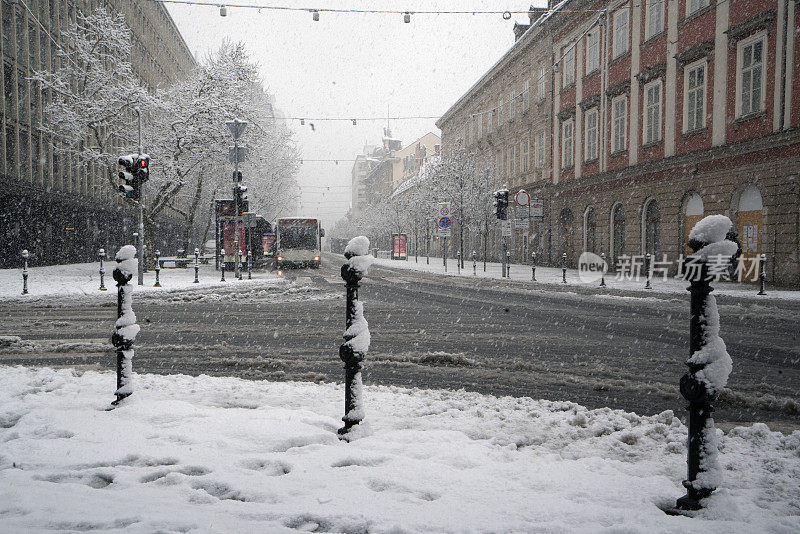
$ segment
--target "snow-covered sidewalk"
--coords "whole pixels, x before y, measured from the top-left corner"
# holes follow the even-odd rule
[[[599,292],[610,290],[617,290],[640,293],[643,297],[661,294],[686,296],[689,282],[670,277],[665,280],[661,277],[651,279],[652,289],[645,289],[646,280],[643,275],[638,279],[618,279],[615,273],[607,273],[605,278],[606,288],[598,287],[600,282],[581,282],[577,269],[567,269],[567,286],[562,283],[562,268],[556,267],[536,266],[536,282],[532,282],[531,264],[511,264],[510,279],[516,281],[529,282],[532,287],[541,286],[578,287],[591,288]],[[373,261],[375,265],[453,276],[501,279],[502,267],[500,263],[488,262],[484,273],[482,260],[478,262],[474,274],[472,261],[464,260],[464,267],[459,274],[457,260],[451,258],[447,260],[447,272],[441,257],[429,257],[429,264],[425,256],[419,256],[416,261],[412,255],[407,261],[378,258]],[[778,289],[766,286],[767,296],[757,296],[758,285],[726,282],[712,282],[716,295],[724,295],[761,300],[777,299],[788,300],[800,300],[800,291],[794,290]]]
[[[41,301],[53,298],[71,298],[112,299],[116,298],[116,284],[111,276],[117,263],[113,260],[104,262],[105,274],[104,281],[107,291],[100,291],[99,263],[70,264],[29,268],[29,277],[28,282],[29,294],[22,296],[22,268],[0,269],[0,302],[9,301]],[[160,295],[188,290],[230,287],[244,287],[250,289],[276,283],[282,283],[282,279],[270,271],[252,271],[252,280],[248,280],[246,271],[241,281],[235,281],[233,272],[225,271],[226,282],[221,282],[221,273],[215,269],[213,263],[199,266],[198,284],[194,284],[194,270],[193,265],[187,268],[166,268],[160,270],[159,280],[162,287],[153,287],[155,282],[155,270],[150,270],[144,274],[144,286],[137,286],[135,276],[131,283],[134,287],[136,299],[142,295]]]
[[[685,492],[680,483],[685,473],[685,428],[670,411],[649,418],[610,409],[588,410],[576,404],[445,391],[366,387],[366,409],[372,434],[348,444],[338,440],[343,394],[341,386],[329,384],[250,382],[232,378],[136,375],[134,395],[115,411],[106,411],[114,389],[114,374],[0,366],[0,532],[50,532],[54,530],[96,530],[122,532],[405,532],[658,532],[662,533],[800,532],[800,430],[789,436],[771,432],[763,425],[736,428],[720,439],[723,484],[696,518],[666,516],[661,510]]]

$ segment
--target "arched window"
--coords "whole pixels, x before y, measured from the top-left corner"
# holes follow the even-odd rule
[[[684,255],[692,254],[692,250],[688,247],[688,237],[694,225],[702,219],[704,214],[704,206],[701,196],[695,192],[691,192],[685,196],[683,206],[683,213],[684,217],[683,224],[684,229],[683,237]]]
[[[649,253],[655,257],[660,257],[661,250],[660,241],[660,209],[656,199],[652,199],[646,203],[643,221],[644,233],[644,254]]]
[[[596,233],[596,217],[595,210],[591,206],[586,209],[584,216],[584,241],[583,245],[584,251],[595,253],[597,252]]]
[[[625,254],[625,226],[626,216],[624,206],[618,202],[612,207],[611,224],[611,243],[612,265],[616,265],[620,257]]]
[[[750,184],[742,192],[739,199],[737,214],[737,226],[738,236],[742,246],[742,254],[749,257],[762,253],[763,220],[762,215],[763,203],[761,195],[756,185]]]

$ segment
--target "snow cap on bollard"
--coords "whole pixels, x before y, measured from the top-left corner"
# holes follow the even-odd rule
[[[704,261],[708,260],[712,256],[722,255],[723,256],[732,256],[738,250],[738,246],[735,242],[724,239],[732,226],[732,222],[727,216],[721,215],[709,215],[696,223],[690,232],[689,237],[688,246],[696,252],[692,255]]]
[[[350,240],[345,248],[344,255],[348,260],[348,265],[353,269],[363,275],[367,270],[373,261],[373,257],[369,255],[369,241],[367,237],[363,236],[359,236]]]
[[[136,256],[136,248],[132,245],[125,245],[119,249],[115,257],[117,264],[114,270],[113,275],[114,280],[119,283],[126,283],[137,275],[138,267]]]

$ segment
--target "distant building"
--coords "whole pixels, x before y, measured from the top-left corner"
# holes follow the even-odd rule
[[[781,284],[800,284],[800,64],[800,8],[795,0],[644,0],[640,2],[571,0],[550,3],[544,16],[532,9],[530,27],[517,30],[518,42],[439,121],[445,148],[462,143],[480,155],[490,150],[513,190],[523,186],[546,198],[544,220],[531,230],[532,244],[553,260],[564,252],[573,266],[582,251],[605,252],[612,264],[624,255],[652,254],[660,260],[666,254],[674,273],[692,225],[703,216],[718,213],[731,217],[747,258],[768,254],[767,278]],[[545,83],[544,105],[525,115],[527,89]],[[540,138],[544,127],[544,167],[531,169],[531,152],[538,164],[540,147],[526,140]],[[492,120],[490,132],[485,119],[499,110],[501,128]]]
[[[88,13],[102,5],[110,12],[122,12],[132,33],[132,54],[130,59],[135,73],[147,87],[153,90],[187,76],[197,64],[163,4],[146,0],[28,0],[22,1],[0,0],[2,56],[4,68],[0,72],[0,87],[4,104],[0,110],[0,145],[2,152],[0,161],[0,266],[6,267],[19,264],[19,251],[24,247],[35,253],[35,263],[39,264],[94,259],[98,248],[129,241],[136,226],[136,213],[129,207],[122,205],[105,178],[109,169],[81,166],[53,150],[59,139],[45,138],[38,129],[48,97],[29,77],[34,70],[59,68],[58,47],[66,45],[61,32],[75,28],[78,12]],[[164,236],[178,233],[178,222],[160,221]]]
[[[380,155],[375,153],[378,149],[374,146],[366,145],[363,150],[362,154],[357,155],[351,173],[351,205],[350,210],[351,214],[356,215],[360,214],[366,205],[367,200],[366,179],[373,167],[379,159]]]
[[[431,132],[429,132],[405,147],[393,153],[392,184],[394,190],[398,189],[401,183],[416,175],[421,165],[431,157],[438,156],[441,148],[441,140],[439,136]]]

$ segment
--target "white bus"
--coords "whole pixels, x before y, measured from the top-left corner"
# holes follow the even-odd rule
[[[309,218],[293,217],[291,218],[278,218],[276,225],[276,268],[281,269],[295,267],[306,267],[319,268],[321,260],[321,239],[324,235],[324,231],[320,226],[319,219]]]

